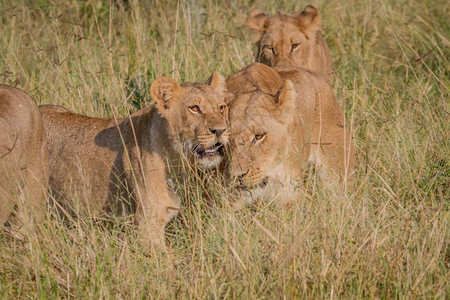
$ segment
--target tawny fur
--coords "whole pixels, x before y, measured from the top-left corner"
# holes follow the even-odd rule
[[[295,185],[301,181],[308,164],[314,165],[323,179],[329,181],[339,177],[351,185],[354,168],[354,149],[341,107],[336,101],[330,87],[324,79],[308,70],[294,67],[278,67],[272,68],[259,63],[254,63],[226,79],[228,90],[237,96],[230,104],[231,144],[231,160],[230,173],[239,179],[251,201],[261,195],[270,197],[281,190],[295,198]]]
[[[249,14],[247,20],[247,25],[251,28],[257,47],[257,61],[261,62],[270,66],[274,66],[287,65],[306,68],[326,77],[330,83],[333,77],[333,73],[332,58],[327,44],[321,33],[320,24],[320,18],[317,10],[314,6],[308,5],[303,12],[287,14],[280,12],[278,16],[269,17],[261,11],[257,9],[253,9]]]
[[[224,78],[219,73],[214,73],[208,84],[188,83],[181,86],[171,78],[159,78],[152,84],[151,91],[155,104],[151,104],[123,119],[106,119],[92,118],[79,115],[57,106],[41,106],[40,110],[43,118],[49,145],[50,161],[50,187],[61,203],[65,202],[74,209],[79,205],[96,215],[106,211],[116,213],[135,213],[135,222],[138,228],[140,242],[146,251],[153,245],[157,247],[164,247],[164,227],[180,210],[180,200],[175,191],[177,182],[183,183],[182,156],[193,163],[198,163],[208,168],[217,166],[222,158],[217,155],[198,160],[191,151],[194,145],[199,145],[205,149],[219,142],[226,145],[228,141],[227,122],[229,113],[224,100],[226,86]],[[214,129],[226,130],[219,136],[210,132]],[[201,113],[194,112],[194,106],[198,107]]]
[[[25,92],[10,86],[0,85],[0,225],[8,221],[24,233],[29,233],[33,226],[33,222],[41,222],[46,209],[46,193],[48,186],[48,154],[45,146],[43,124],[37,107],[34,102]]]

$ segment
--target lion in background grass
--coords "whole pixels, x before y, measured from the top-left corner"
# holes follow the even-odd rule
[[[34,222],[38,223],[43,219],[46,209],[46,194],[48,186],[48,154],[45,145],[43,124],[36,104],[26,93],[16,88],[5,85],[0,85],[0,226],[7,222],[22,233],[30,233]]]
[[[292,13],[288,14],[280,12],[278,16],[268,17],[265,13],[260,10],[256,9],[251,10],[247,19],[247,25],[252,30],[254,39],[257,45],[257,56],[256,60],[267,65],[272,66],[288,65],[292,66],[301,67],[311,70],[320,75],[326,77],[330,83],[333,77],[333,70],[331,54],[327,44],[321,33],[320,23],[320,19],[318,11],[314,6],[309,5],[300,13]]]
[[[179,184],[183,184],[183,165],[187,160],[205,168],[213,168],[218,166],[222,160],[224,146],[228,144],[228,108],[225,101],[226,91],[225,79],[215,71],[207,83],[186,83],[182,85],[169,78],[157,78],[150,87],[153,103],[123,119],[108,119],[92,118],[76,114],[58,106],[40,106],[47,137],[50,156],[50,189],[60,203],[67,203],[72,209],[81,206],[96,215],[106,211],[120,214],[133,212],[140,243],[146,252],[153,246],[165,248],[164,235],[165,225],[180,211],[180,199],[176,192]]]

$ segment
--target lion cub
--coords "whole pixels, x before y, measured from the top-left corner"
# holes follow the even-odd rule
[[[306,68],[326,77],[331,83],[333,71],[332,60],[329,49],[320,31],[320,18],[317,9],[313,6],[309,5],[300,13],[294,13],[286,14],[279,11],[279,16],[269,17],[261,11],[257,9],[250,10],[247,20],[247,24],[253,32],[254,39],[257,45],[257,56],[256,60],[270,66],[288,65]]]
[[[0,226],[7,221],[20,228],[22,233],[29,233],[33,225],[33,218],[38,224],[42,219],[46,209],[46,193],[48,186],[48,155],[44,139],[44,129],[36,103],[24,92],[12,86],[0,85]]]
[[[180,211],[180,200],[176,193],[176,183],[183,178],[182,166],[184,158],[205,168],[213,168],[218,166],[222,159],[224,146],[228,144],[228,109],[225,100],[226,87],[225,79],[215,71],[207,83],[186,83],[182,85],[169,78],[157,78],[151,86],[151,95],[155,102],[123,119],[106,119],[92,118],[76,114],[57,106],[41,106],[40,110],[42,114],[47,137],[50,156],[50,188],[57,198],[66,200],[72,208],[78,205],[72,201],[76,194],[82,202],[77,204],[88,208],[94,215],[104,211],[122,213],[134,212],[141,245],[148,251],[152,245],[164,248],[164,226]]]
[[[260,197],[267,199],[277,196],[290,200],[297,198],[298,186],[304,177],[304,173],[308,164],[315,166],[324,182],[328,183],[335,182],[339,178],[351,184],[355,165],[354,150],[343,112],[333,95],[332,89],[322,78],[307,70],[293,67],[278,67],[272,68],[259,63],[255,63],[228,77],[227,82],[228,90],[237,96],[230,104],[231,141],[230,146],[231,158],[230,173],[239,183],[244,198],[250,203]]]

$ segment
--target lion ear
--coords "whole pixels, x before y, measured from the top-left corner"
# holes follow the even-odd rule
[[[206,83],[208,84],[215,90],[221,94],[225,94],[227,90],[226,84],[226,80],[225,79],[218,71],[214,71],[210,78],[208,79]]]
[[[283,83],[282,79],[275,69],[261,63],[256,62],[233,74],[227,79],[227,85],[228,91],[232,92],[237,96],[257,90],[259,90],[264,93],[274,96],[278,92],[281,87]]]
[[[278,92],[275,96],[275,102],[277,105],[276,111],[279,118],[282,123],[288,124],[294,120],[295,111],[297,98],[297,93],[291,80],[288,79],[284,81],[282,86]]]
[[[320,30],[320,17],[317,8],[311,5],[308,5],[297,17],[297,24],[307,33],[312,36]]]
[[[178,82],[170,78],[166,77],[162,77],[157,79],[152,83],[151,90],[151,98],[155,101],[156,107],[160,113],[164,115],[165,111],[171,108],[176,100],[177,99],[177,95],[182,89]]]
[[[279,91],[282,86],[283,82],[280,75],[272,68],[266,65],[259,63],[254,63],[247,68],[248,75],[251,76],[250,79],[258,89],[267,94],[274,95]]]
[[[252,9],[249,13],[247,19],[247,23],[248,27],[252,30],[254,40],[257,42],[259,41],[264,33],[266,28],[265,27],[266,20],[268,19],[267,15],[262,11],[258,9]]]

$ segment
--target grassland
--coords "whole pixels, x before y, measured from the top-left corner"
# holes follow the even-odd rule
[[[447,298],[450,293],[449,211],[450,159],[449,107],[450,51],[450,4],[446,0],[313,1],[321,13],[324,34],[332,52],[336,74],[334,89],[352,127],[358,161],[355,190],[348,195],[327,192],[319,187],[309,189],[289,211],[268,202],[235,210],[230,204],[227,192],[217,188],[213,207],[208,207],[197,191],[202,187],[197,179],[186,188],[183,213],[168,228],[168,254],[153,253],[151,257],[144,256],[136,242],[128,219],[98,220],[83,212],[61,223],[50,210],[36,237],[26,244],[11,238],[5,233],[0,233],[0,298],[207,298],[268,299],[319,298]],[[0,0],[0,82],[17,86],[25,90],[40,104],[58,104],[85,115],[101,117],[124,116],[150,101],[149,86],[157,76],[169,76],[181,81],[205,81],[215,68],[226,76],[253,62],[255,49],[245,23],[249,8],[258,7],[268,12],[300,10],[312,2],[288,1],[136,1],[100,1]]]

